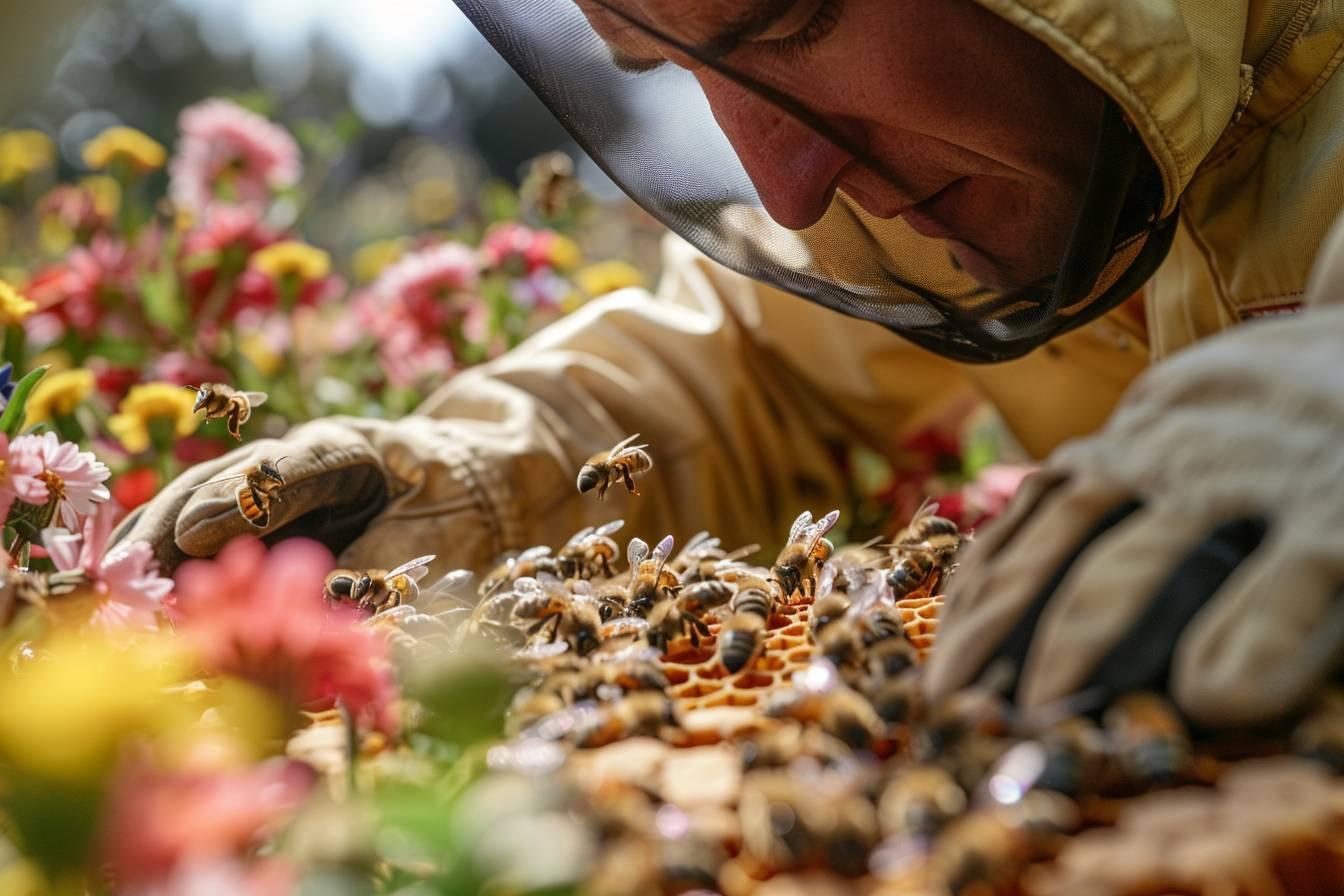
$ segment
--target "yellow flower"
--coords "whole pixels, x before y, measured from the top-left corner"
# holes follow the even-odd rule
[[[407,247],[407,241],[403,239],[386,239],[368,243],[357,250],[353,257],[353,268],[356,279],[362,283],[371,282],[387,267],[402,257]]]
[[[132,386],[115,413],[107,420],[107,428],[122,444],[129,453],[136,454],[148,450],[151,444],[150,431],[154,420],[166,420],[172,424],[174,435],[180,438],[194,433],[201,422],[193,410],[194,393],[180,386],[168,383],[150,383]]]
[[[139,130],[123,126],[115,126],[105,130],[84,145],[82,154],[85,164],[94,169],[107,169],[120,162],[139,173],[156,170],[165,164],[167,155],[165,147]]]
[[[644,278],[640,271],[629,263],[619,260],[608,260],[587,266],[575,273],[572,279],[592,298],[620,289],[644,285]]]
[[[582,262],[582,251],[575,241],[562,235],[555,234],[552,239],[548,248],[548,254],[551,264],[558,270],[562,271],[572,269]]]
[[[0,281],[0,326],[10,326],[19,324],[37,309],[36,304],[21,295],[7,282]]]
[[[270,245],[253,254],[250,263],[252,267],[275,280],[280,280],[292,276],[303,282],[320,279],[330,272],[330,257],[327,252],[303,242],[292,240],[284,240]]]
[[[108,218],[115,216],[120,208],[122,191],[121,186],[114,178],[104,175],[90,175],[83,178],[79,181],[79,186],[88,193],[98,214]]]
[[[56,154],[55,147],[50,138],[40,131],[24,129],[0,133],[0,183],[7,183],[25,178],[54,165]]]
[[[85,368],[55,372],[49,371],[40,379],[30,395],[25,406],[25,428],[57,416],[68,416],[90,396],[94,386],[94,374]]]
[[[237,347],[239,352],[262,374],[268,377],[273,376],[279,372],[283,365],[284,360],[282,356],[275,351],[262,333],[254,331],[240,333]]]
[[[162,689],[179,681],[184,668],[181,656],[164,639],[149,637],[121,647],[99,638],[60,633],[41,646],[45,656],[11,671],[9,662],[0,667],[0,754],[16,767],[19,775],[73,784],[90,783],[103,775],[117,758],[122,740],[133,734],[160,734],[191,722],[182,702],[165,699]]]

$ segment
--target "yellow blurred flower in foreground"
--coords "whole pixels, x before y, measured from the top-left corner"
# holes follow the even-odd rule
[[[24,129],[0,133],[0,183],[7,183],[25,178],[54,164],[56,155],[55,146],[51,139],[41,132],[35,130]]]
[[[237,344],[238,351],[264,376],[273,376],[279,372],[284,362],[283,356],[275,350],[264,334],[256,331],[240,332]]]
[[[94,169],[107,169],[121,161],[132,170],[142,173],[159,169],[166,163],[167,154],[164,146],[137,129],[123,126],[115,126],[105,130],[84,145],[82,155],[85,164]]]
[[[591,297],[595,297],[624,288],[644,286],[643,274],[631,264],[620,260],[608,260],[587,266],[576,272],[573,276],[574,281]]]
[[[19,324],[36,310],[36,304],[21,295],[7,282],[0,281],[0,326],[10,326]]]
[[[49,370],[35,386],[25,406],[25,428],[58,416],[68,416],[91,395],[94,385],[94,374],[87,369],[73,369],[54,372]]]
[[[554,234],[547,249],[547,254],[552,265],[557,269],[563,271],[577,267],[582,261],[582,251],[577,242],[570,238],[559,234]]]
[[[323,250],[300,241],[285,240],[271,244],[253,254],[250,260],[250,266],[277,281],[292,276],[304,283],[324,277],[330,272],[330,255]]]
[[[194,433],[202,420],[193,411],[194,393],[180,386],[168,383],[150,383],[132,386],[115,413],[107,420],[107,428],[120,441],[127,451],[134,454],[148,450],[151,444],[150,431],[155,420],[165,420],[171,423],[173,435],[180,438]]]
[[[372,282],[387,267],[402,257],[407,249],[407,241],[403,239],[385,239],[369,243],[359,248],[353,255],[353,269],[356,279],[361,283]]]
[[[97,637],[82,637],[63,632],[42,645],[42,655],[12,670],[8,662],[0,666],[0,752],[19,774],[74,784],[91,782],[101,777],[117,758],[121,740],[133,734],[158,734],[189,723],[192,718],[181,701],[165,700],[160,690],[179,681],[187,668],[183,657],[165,639],[154,637],[135,640],[133,644],[118,646]]]

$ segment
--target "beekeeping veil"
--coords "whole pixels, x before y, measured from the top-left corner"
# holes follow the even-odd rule
[[[1066,249],[1053,273],[1025,287],[995,289],[978,283],[956,263],[943,240],[922,236],[899,218],[877,219],[840,191],[819,221],[803,230],[790,230],[771,219],[727,138],[719,128],[696,78],[684,68],[668,64],[641,71],[616,64],[610,47],[588,21],[595,5],[606,16],[686,55],[776,106],[880,174],[884,165],[834,131],[789,89],[786,73],[741,72],[650,23],[633,0],[585,0],[590,16],[570,0],[457,0],[460,7],[610,176],[653,215],[709,255],[730,268],[847,314],[884,325],[925,348],[965,362],[1012,359],[1114,308],[1148,279],[1171,246],[1178,193],[1190,176],[1191,157],[1179,158],[1163,129],[1162,110],[1134,91],[1149,86],[1169,106],[1181,127],[1204,74],[1179,9],[1187,0],[1121,5],[1097,0],[980,0],[981,4],[1034,34],[1108,93],[1086,188]],[[1148,54],[1133,75],[1112,65],[1117,53]],[[1176,26],[1184,53],[1165,53],[1157,41]],[[1186,100],[1172,100],[1170,80],[1184,77]]]

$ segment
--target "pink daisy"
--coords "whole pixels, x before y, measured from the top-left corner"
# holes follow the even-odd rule
[[[453,300],[475,289],[479,281],[480,269],[475,252],[460,243],[447,242],[410,253],[386,269],[369,288],[365,308],[369,324],[377,330],[402,318],[408,318],[418,327],[427,332],[439,331],[459,316]]]
[[[37,459],[29,454],[12,454],[8,435],[0,431],[0,521],[5,520],[18,492],[13,480],[23,476],[25,483],[32,477],[40,474],[41,468]]]
[[[83,570],[100,602],[91,617],[91,624],[105,628],[133,627],[155,629],[160,606],[173,589],[173,581],[158,575],[156,562],[149,544],[141,541],[120,545],[109,554],[106,549],[113,526],[121,511],[115,504],[105,503],[85,519],[82,533],[76,534],[59,527],[42,531],[42,542],[58,571]]]
[[[67,528],[72,530],[78,527],[78,514],[94,513],[97,504],[108,500],[110,493],[104,483],[110,476],[110,470],[90,452],[81,452],[75,443],[61,442],[54,433],[48,432],[39,435],[25,435],[15,438],[9,447],[12,468],[11,483],[18,498],[29,504],[42,505],[53,499],[57,500],[62,520]]]
[[[229,100],[214,98],[184,109],[179,119],[181,138],[169,167],[171,197],[181,207],[200,212],[218,201],[228,204],[265,204],[275,190],[290,186],[297,182],[301,173],[300,151],[292,136],[283,128]]]

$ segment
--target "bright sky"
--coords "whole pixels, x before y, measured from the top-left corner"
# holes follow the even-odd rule
[[[280,91],[289,83],[298,88],[307,69],[305,46],[310,35],[321,33],[355,63],[350,96],[361,115],[374,122],[390,122],[422,112],[444,111],[443,104],[452,104],[446,83],[430,74],[464,52],[474,38],[474,30],[450,0],[212,0],[173,0],[177,5],[194,13],[201,22],[203,36],[214,52],[229,56],[252,52],[259,80]]]

